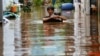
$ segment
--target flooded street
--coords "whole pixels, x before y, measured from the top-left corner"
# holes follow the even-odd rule
[[[32,12],[28,13],[24,12],[21,12],[21,17],[14,20],[10,20],[10,22],[5,24],[3,24],[3,41],[0,42],[1,44],[2,42],[3,46],[0,46],[3,48],[2,53],[3,51],[3,56],[88,56],[92,55],[90,56],[95,56],[95,53],[98,54],[100,53],[100,50],[99,37],[93,33],[90,34],[94,36],[84,36],[84,34],[87,34],[83,31],[85,27],[81,26],[78,27],[84,27],[77,30],[76,29],[74,25],[77,23],[73,21],[75,20],[73,19],[78,18],[81,20],[79,16],[75,15],[70,17],[72,17],[73,18],[66,20],[68,21],[57,23],[59,22],[51,23],[44,23],[42,22],[42,18],[47,14],[43,12],[45,12],[45,8],[41,7],[37,8],[34,7]],[[76,35],[80,34],[79,35],[81,36],[74,36]],[[78,33],[76,32],[74,31],[78,31]],[[73,13],[75,14],[74,11]],[[85,18],[84,16],[83,18]],[[88,16],[87,18],[89,18]],[[96,22],[95,20],[94,24],[95,22]],[[94,26],[96,25],[92,25]],[[94,29],[93,27],[92,29]],[[1,51],[0,53],[1,55]],[[91,31],[92,33],[92,30]],[[97,31],[96,32],[97,34]]]

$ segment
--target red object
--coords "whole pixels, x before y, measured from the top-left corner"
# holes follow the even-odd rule
[[[11,12],[17,12],[17,6],[15,5],[14,4],[11,8]]]
[[[91,52],[87,54],[89,55],[87,56],[100,56],[100,52]]]

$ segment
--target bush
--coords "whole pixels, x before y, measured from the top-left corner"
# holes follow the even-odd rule
[[[43,4],[43,0],[33,0],[34,7],[35,6],[41,6]]]

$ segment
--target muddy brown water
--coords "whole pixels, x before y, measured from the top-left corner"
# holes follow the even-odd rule
[[[45,14],[46,13],[42,14],[45,10],[40,8],[32,8],[36,10],[31,12],[32,13],[28,13],[22,12],[21,14],[21,18],[14,20],[10,20],[10,23],[4,24],[3,27],[4,28],[2,32],[2,28],[0,27],[1,31],[0,29],[1,34],[4,30],[4,33],[3,40],[4,41],[0,41],[0,46],[1,44],[0,49],[1,47],[0,51],[0,55],[3,56],[86,56],[98,54],[100,52],[99,47],[100,49],[99,40],[98,36],[88,36],[80,38],[78,38],[75,36],[74,35],[74,24],[72,23],[63,22],[59,23],[42,23],[42,16],[43,18]],[[2,35],[2,34],[0,35],[1,37]],[[2,40],[2,38],[0,39]]]

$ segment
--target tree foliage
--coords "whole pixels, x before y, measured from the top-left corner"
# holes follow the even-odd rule
[[[43,0],[33,0],[34,7],[35,6],[41,6],[43,2]]]
[[[24,0],[19,0],[20,3],[24,3]]]

